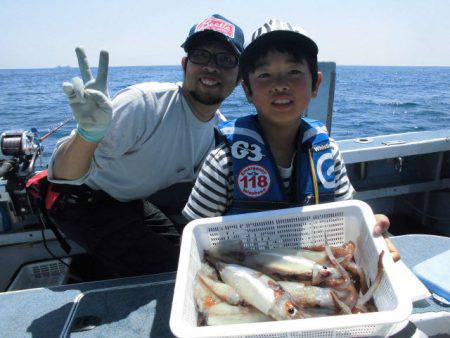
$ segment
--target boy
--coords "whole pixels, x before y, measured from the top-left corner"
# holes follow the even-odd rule
[[[326,127],[319,122],[301,117],[308,108],[310,99],[316,97],[321,80],[321,74],[317,69],[317,59],[318,47],[301,28],[297,28],[288,23],[273,19],[253,33],[251,42],[245,49],[240,58],[240,70],[247,99],[255,106],[257,114],[222,123],[220,129],[225,139],[221,145],[210,153],[205,161],[183,212],[184,216],[190,219],[273,209],[349,199],[353,196],[354,190],[349,181],[344,163],[336,142],[328,137]],[[383,234],[394,261],[401,259],[398,251],[386,236],[390,223],[386,215],[376,214],[373,233],[376,237]]]
[[[352,197],[354,190],[348,179],[342,156],[339,152],[337,143],[328,137],[326,127],[318,121],[302,118],[308,107],[309,101],[317,95],[321,80],[321,74],[318,70],[317,61],[318,48],[314,41],[307,37],[302,29],[278,20],[271,20],[253,34],[251,43],[247,46],[240,58],[240,72],[243,79],[243,88],[248,100],[256,107],[257,115],[247,116],[223,123],[219,127],[225,139],[224,143],[210,153],[203,166],[183,213],[189,219],[289,207],[348,199]]]

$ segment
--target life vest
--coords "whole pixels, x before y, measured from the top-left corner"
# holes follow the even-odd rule
[[[293,169],[290,184],[290,194],[286,192],[275,161],[268,144],[265,139],[255,114],[230,121],[225,121],[219,125],[219,129],[230,149],[234,182],[233,201],[225,214],[232,214],[273,209],[334,201],[335,183],[334,162],[330,143],[326,128],[321,122],[306,118],[302,119],[298,136],[297,150],[293,163]]]

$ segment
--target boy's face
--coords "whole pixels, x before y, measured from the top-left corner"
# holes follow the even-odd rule
[[[257,110],[260,120],[280,125],[288,123],[298,123],[301,116],[307,109],[310,99],[317,96],[317,92],[321,79],[321,74],[319,73],[316,88],[312,89],[312,78],[306,61],[296,61],[289,53],[282,53],[275,51],[270,51],[265,57],[260,59],[256,65],[255,71],[249,74],[249,82],[251,89],[251,94],[248,87],[243,86],[248,100],[253,103]]]

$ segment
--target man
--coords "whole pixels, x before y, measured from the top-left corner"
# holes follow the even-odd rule
[[[63,88],[68,97],[73,114],[77,122],[77,129],[71,136],[59,142],[50,162],[48,177],[51,182],[59,185],[61,193],[51,209],[50,216],[65,234],[83,247],[107,275],[115,277],[172,270],[176,268],[178,252],[173,242],[153,230],[163,231],[173,223],[160,209],[174,213],[180,213],[204,158],[214,146],[214,127],[222,119],[218,109],[222,101],[231,94],[238,82],[238,58],[243,49],[244,39],[242,29],[221,15],[214,15],[192,27],[186,40],[182,46],[187,54],[182,60],[184,75],[183,84],[159,83],[144,83],[121,90],[111,102],[107,87],[108,53],[101,51],[97,79],[92,77],[84,51],[80,48],[76,49],[82,79],[74,78],[71,83],[64,83]],[[141,201],[149,196],[152,204]]]

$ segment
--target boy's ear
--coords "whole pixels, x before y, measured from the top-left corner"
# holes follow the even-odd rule
[[[246,82],[242,81],[241,84],[246,96],[248,102],[251,103],[252,103],[251,93],[249,89],[245,83]]]
[[[322,73],[320,72],[318,72],[317,82],[315,87],[312,92],[312,96],[313,98],[317,97],[318,92],[320,85],[322,81]]]

